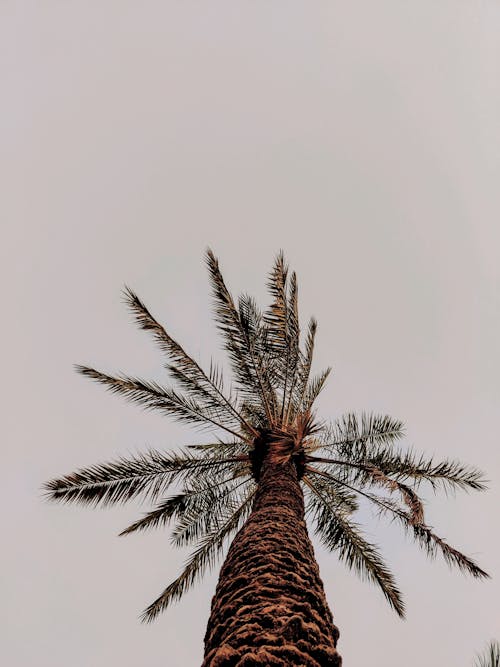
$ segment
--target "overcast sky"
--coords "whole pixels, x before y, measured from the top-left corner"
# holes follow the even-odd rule
[[[490,582],[477,582],[430,561],[395,529],[371,523],[366,530],[380,543],[406,595],[408,619],[400,622],[374,587],[360,581],[335,558],[316,548],[327,595],[341,632],[340,647],[346,666],[467,667],[489,638],[500,637],[499,539],[499,351],[500,3],[495,0],[233,1],[0,1],[2,211],[3,359],[2,550],[2,664],[14,667],[194,667],[201,662],[204,629],[216,580],[214,573],[151,626],[140,625],[138,615],[178,573],[186,554],[172,550],[166,531],[120,538],[116,535],[146,508],[137,505],[105,511],[46,504],[39,490],[43,480],[150,446],[168,449],[200,439],[196,432],[121,401],[72,372],[73,362],[161,379],[161,357],[145,334],[135,330],[120,298],[123,284],[131,285],[173,334],[203,363],[221,352],[210,317],[209,294],[203,256],[207,244],[215,249],[232,290],[264,295],[265,275],[281,247],[299,275],[302,318],[314,314],[319,320],[317,368],[331,364],[335,372],[319,403],[325,419],[349,410],[376,410],[405,420],[408,445],[438,457],[456,457],[480,465],[492,483],[488,493],[434,499],[427,493],[429,523],[493,574]]]

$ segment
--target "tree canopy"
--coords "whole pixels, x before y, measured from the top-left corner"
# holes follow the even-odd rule
[[[127,375],[112,375],[84,366],[76,366],[80,373],[147,410],[156,410],[211,434],[211,438],[175,451],[149,451],[107,463],[100,463],[48,482],[45,488],[50,499],[93,506],[120,504],[140,497],[154,505],[150,511],[122,531],[121,535],[172,524],[172,545],[194,547],[183,571],[144,612],[143,619],[149,622],[190,587],[205,570],[214,565],[221,551],[250,515],[266,447],[271,443],[274,462],[294,461],[304,491],[307,516],[322,544],[356,573],[378,585],[390,605],[401,616],[405,616],[402,595],[377,546],[368,541],[355,517],[361,503],[368,503],[380,515],[398,523],[430,557],[441,555],[448,564],[479,578],[488,576],[473,560],[449,544],[427,524],[419,488],[426,483],[433,491],[482,490],[486,487],[480,470],[453,460],[434,460],[401,445],[404,429],[402,422],[386,415],[349,413],[329,421],[318,417],[314,406],[331,370],[311,373],[318,323],[311,317],[302,336],[299,320],[297,279],[279,252],[267,281],[272,304],[262,312],[253,298],[245,294],[234,300],[224,281],[217,259],[209,249],[206,256],[214,303],[215,320],[227,352],[232,381],[228,383],[219,364],[212,362],[206,371],[168,333],[131,289],[125,288],[125,301],[140,328],[150,333],[164,355],[173,387]]]

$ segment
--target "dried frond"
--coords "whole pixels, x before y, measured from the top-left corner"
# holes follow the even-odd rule
[[[366,498],[375,504],[383,515],[388,513],[393,519],[398,520],[430,557],[434,557],[440,551],[448,565],[455,566],[477,578],[486,578],[490,576],[484,571],[471,559],[450,545],[443,539],[439,537],[426,525],[416,521],[420,510],[407,512],[393,503],[384,498],[379,497],[347,482],[342,478],[306,465],[305,469],[308,475],[318,475],[334,482]]]

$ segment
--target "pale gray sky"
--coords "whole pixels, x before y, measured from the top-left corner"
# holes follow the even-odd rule
[[[317,366],[332,364],[335,372],[320,402],[325,418],[352,409],[374,409],[405,420],[409,443],[428,453],[479,464],[492,481],[489,493],[429,501],[429,522],[493,574],[491,582],[479,583],[430,561],[394,529],[372,528],[407,595],[408,619],[401,623],[374,588],[361,582],[333,557],[317,551],[328,597],[341,633],[340,648],[347,666],[467,667],[490,636],[500,637],[498,520],[500,465],[498,426],[499,350],[500,3],[495,0],[409,0],[172,2],[1,1],[0,5],[2,182],[4,322],[3,401],[6,432],[3,449],[2,664],[14,667],[196,666],[201,660],[203,634],[216,575],[208,578],[150,627],[139,624],[138,614],[176,575],[186,554],[172,551],[166,533],[115,537],[143,508],[137,506],[101,511],[45,504],[39,489],[45,479],[150,446],[168,448],[193,441],[197,434],[162,417],[143,413],[73,373],[73,362],[160,377],[162,360],[151,342],[133,327],[120,299],[122,284],[129,283],[194,355],[205,362],[219,345],[210,321],[208,289],[202,255],[207,244],[215,248],[231,287],[263,296],[265,274],[281,246],[299,275],[302,316],[315,314],[319,321]]]

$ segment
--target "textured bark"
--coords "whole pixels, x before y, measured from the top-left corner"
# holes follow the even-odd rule
[[[205,658],[202,667],[248,667],[252,665],[320,667],[340,667],[341,659],[335,648],[339,634],[333,623],[304,519],[304,501],[295,465],[291,462],[279,463],[264,462],[261,469],[258,488],[252,514],[233,541],[220,574],[205,638]]]

